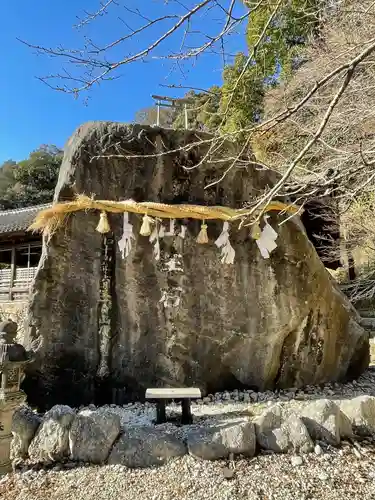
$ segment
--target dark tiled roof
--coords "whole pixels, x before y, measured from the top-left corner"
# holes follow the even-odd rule
[[[0,211],[0,234],[26,231],[27,229],[32,223],[35,217],[40,210],[50,207],[52,203],[47,204],[16,209],[4,211]]]

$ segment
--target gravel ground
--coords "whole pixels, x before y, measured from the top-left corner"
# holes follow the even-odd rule
[[[121,466],[79,467],[71,463],[56,466],[48,470],[35,466],[31,469],[6,476],[0,482],[0,498],[6,500],[110,500],[165,500],[204,499],[235,500],[239,499],[260,500],[312,500],[375,499],[375,441],[366,440],[356,443],[344,443],[340,449],[326,448],[323,443],[316,447],[316,453],[303,456],[279,455],[261,455],[252,459],[214,462],[196,460],[188,455],[159,468],[139,470],[130,470]],[[319,387],[307,387],[303,390],[291,389],[283,391],[259,393],[251,391],[240,391],[226,392],[208,396],[192,406],[196,425],[204,425],[221,418],[230,419],[240,416],[260,413],[268,405],[278,401],[289,408],[317,398],[344,399],[364,394],[375,395],[375,369],[371,368],[356,381],[346,384],[329,384]],[[138,403],[121,407],[110,405],[111,410],[119,415],[123,425],[150,425],[155,415],[154,405]],[[178,413],[179,407],[172,404],[169,408],[169,414]]]
[[[0,498],[7,500],[136,500],[163,500],[206,499],[235,500],[239,499],[260,500],[314,500],[375,499],[375,466],[374,461],[375,445],[363,445],[360,452],[349,445],[339,450],[330,450],[319,455],[312,454],[301,457],[282,455],[259,456],[250,460],[239,460],[231,463],[220,461],[216,462],[198,461],[188,456],[178,459],[161,468],[138,470],[129,470],[121,466],[85,467],[68,470],[32,471],[7,477],[0,483]],[[301,465],[293,464],[301,461]]]
[[[275,403],[279,403],[291,409],[296,406],[300,406],[306,402],[317,399],[325,398],[335,400],[347,399],[365,394],[375,396],[375,367],[372,367],[358,379],[352,382],[344,384],[335,383],[318,386],[308,386],[302,389],[291,389],[275,391],[257,392],[249,390],[235,390],[231,392],[226,391],[205,397],[201,400],[192,403],[192,410],[197,425],[208,425],[222,419],[235,419],[239,417],[255,415],[261,413],[265,407]],[[135,403],[122,406],[111,405],[100,407],[117,414],[120,418],[122,426],[131,425],[152,425],[156,417],[155,405],[150,403]],[[167,407],[167,416],[178,421],[181,409],[179,404],[172,404]],[[90,404],[89,409],[94,410],[95,406]],[[80,411],[84,412],[85,408],[81,407]],[[191,426],[186,426],[187,431]]]

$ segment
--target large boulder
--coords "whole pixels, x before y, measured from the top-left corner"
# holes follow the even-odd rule
[[[27,406],[23,405],[14,412],[12,423],[12,430],[13,438],[11,448],[11,457],[14,459],[18,458],[25,459],[28,455],[28,448],[38,429],[42,419],[37,413],[33,411]]]
[[[29,453],[30,459],[34,462],[50,463],[68,457],[69,453],[69,430],[76,414],[69,406],[61,405],[56,405],[46,412],[38,429],[29,447]]]
[[[263,259],[247,227],[231,226],[230,239],[236,253],[234,265],[221,264],[219,251],[214,243],[224,227],[221,221],[208,221],[208,245],[196,244],[200,221],[184,220],[187,230],[185,238],[180,238],[180,221],[175,225],[175,233],[161,239],[161,260],[155,260],[149,239],[139,235],[141,216],[129,214],[135,237],[130,255],[123,260],[118,245],[123,229],[123,220],[120,214],[108,214],[113,235],[105,239],[96,230],[100,214],[82,211],[69,216],[63,228],[46,244],[34,284],[30,306],[31,324],[45,340],[34,368],[34,387],[29,389],[29,397],[54,400],[57,394],[72,405],[85,404],[99,396],[120,404],[129,397],[143,396],[146,387],[195,385],[211,392],[235,386],[258,388],[291,387],[341,380],[359,375],[368,365],[368,337],[357,322],[357,315],[321,262],[297,216],[278,226],[287,216],[274,212],[269,222],[278,232],[277,247],[268,259]],[[217,153],[218,163],[203,161],[199,167],[188,169],[199,162],[207,150],[207,142],[184,151],[184,145],[199,141],[196,132],[165,130],[155,127],[103,122],[93,122],[80,127],[67,143],[55,195],[55,201],[73,199],[78,194],[94,195],[96,199],[149,201],[242,207],[277,180],[277,174],[256,167],[250,162],[229,170],[221,182],[205,189],[210,182],[219,179],[229,167],[221,158],[236,155],[236,145],[227,143]],[[102,307],[103,279],[110,290],[111,304]],[[104,256],[109,266],[103,266]]]
[[[237,455],[241,454],[251,458],[254,455],[256,447],[256,440],[254,426],[252,422],[244,421],[245,422],[227,423],[220,426],[204,427],[198,430],[194,430],[188,434],[187,439],[188,451],[192,456],[206,460],[215,460],[223,458],[227,458],[230,454]]]
[[[153,427],[135,427],[126,428],[119,439],[114,446],[108,458],[108,464],[112,465],[117,464],[125,465],[130,468],[139,468],[162,465],[172,458],[182,456],[187,453],[186,445],[181,441],[172,433]]]
[[[103,409],[99,409],[94,411],[88,410],[83,410],[77,415],[69,432],[69,438],[71,458],[73,460],[98,464],[104,463],[107,459],[112,446],[114,442],[119,435],[121,428],[120,420],[119,416]]]
[[[288,438],[288,447],[286,451],[292,451],[304,453],[307,453],[313,450],[314,445],[312,440],[306,427],[302,419],[295,415],[291,415],[283,424],[280,431],[284,431]]]

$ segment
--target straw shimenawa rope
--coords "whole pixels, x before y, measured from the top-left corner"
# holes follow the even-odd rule
[[[58,203],[49,208],[39,212],[29,230],[43,232],[46,236],[51,236],[62,226],[66,223],[67,218],[71,213],[79,211],[96,210],[102,214],[107,212],[118,213],[130,212],[153,217],[173,219],[190,218],[202,220],[210,220],[217,219],[231,222],[246,217],[249,213],[249,209],[233,209],[228,207],[218,206],[207,206],[180,204],[175,205],[151,202],[136,202],[132,200],[122,201],[118,201],[96,200],[84,195],[78,195],[76,201],[68,202]],[[274,211],[283,211],[293,214],[300,212],[300,208],[290,204],[289,205],[278,201],[270,202],[265,208],[263,212]]]

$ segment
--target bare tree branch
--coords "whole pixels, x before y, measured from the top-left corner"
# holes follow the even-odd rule
[[[101,7],[95,12],[90,14],[91,13],[86,12],[86,16],[87,17],[82,20],[74,27],[79,28],[80,28],[88,24],[98,17],[101,16],[106,13],[107,10],[110,5],[116,3],[115,0],[108,0],[104,3],[101,3]]]

